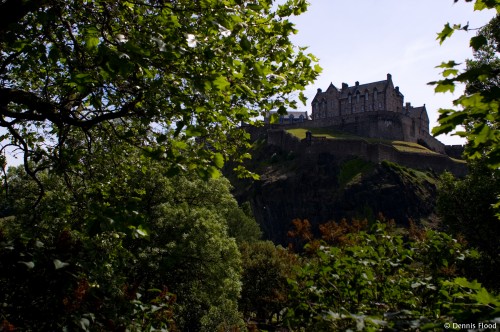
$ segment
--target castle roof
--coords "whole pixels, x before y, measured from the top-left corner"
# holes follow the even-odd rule
[[[359,94],[363,94],[368,91],[369,93],[373,93],[373,91],[381,92],[386,91],[388,87],[394,88],[392,81],[392,75],[387,73],[387,79],[379,81],[362,84],[360,84],[357,81],[354,86],[350,86],[346,83],[342,83],[342,89],[337,89],[331,82],[326,92],[338,91],[340,98],[346,98],[350,95],[356,95],[359,91]],[[317,95],[313,98],[313,102],[324,92],[320,89],[318,89]],[[402,95],[397,86],[396,90],[398,94]]]
[[[349,94],[354,95],[359,91],[360,95],[361,94],[365,93],[365,91],[374,92],[372,91],[377,90],[379,92],[385,91],[388,85],[388,80],[382,80],[384,81],[380,81],[363,84],[359,84],[359,82],[356,82],[356,85],[348,87],[347,84],[343,84],[343,88],[341,90],[341,96],[346,98]]]
[[[419,119],[423,119],[429,121],[428,116],[425,105],[418,107],[409,107],[408,111],[408,115],[413,118]]]

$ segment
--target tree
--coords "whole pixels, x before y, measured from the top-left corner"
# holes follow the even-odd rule
[[[474,58],[466,61],[466,66],[467,70],[478,70],[484,65],[490,65],[495,70],[500,69],[500,59],[498,55],[500,51],[500,15],[496,15],[487,25],[480,29],[477,35],[478,38],[486,37],[486,43],[477,48],[474,53]],[[470,94],[475,93],[479,93],[483,91],[492,94],[495,89],[499,89],[500,85],[500,78],[498,74],[497,76],[490,77],[486,80],[479,80],[474,82],[470,82],[466,88],[466,92]]]
[[[38,173],[46,192],[35,210],[32,206],[38,195],[33,190],[37,184],[20,168],[11,168],[8,173],[9,185],[8,199],[2,200],[1,210],[6,212],[0,223],[0,287],[5,291],[0,296],[0,302],[6,304],[2,309],[2,319],[23,330],[60,330],[65,326],[70,330],[76,330],[82,323],[91,330],[109,330],[123,328],[139,331],[163,327],[202,331],[227,330],[244,324],[238,309],[238,300],[241,289],[241,259],[235,239],[228,236],[232,222],[230,218],[239,217],[240,207],[231,195],[229,182],[225,178],[201,180],[196,175],[169,177],[167,167],[163,164],[123,145],[110,146],[99,141],[94,147],[95,154],[85,156],[84,161],[92,165],[92,172],[79,172],[78,168],[63,174],[46,171]],[[0,194],[5,196],[5,186]]]
[[[242,279],[242,290],[241,297],[239,301],[240,309],[244,315],[245,319],[256,322],[260,328],[268,328],[271,324],[275,327],[282,324],[282,313],[287,306],[289,289],[287,280],[295,278],[295,271],[300,265],[300,261],[297,255],[279,246],[275,246],[271,241],[256,241],[254,242],[244,242],[240,244],[240,250],[242,257],[243,268]]]
[[[73,146],[75,134],[83,143],[78,147],[92,152],[92,145],[97,141],[121,141],[144,150],[150,157],[165,160],[173,173],[193,168],[205,176],[217,175],[225,160],[239,151],[238,146],[244,144],[248,134],[236,129],[242,123],[253,123],[258,115],[276,108],[281,112],[296,105],[288,96],[313,81],[320,69],[317,65],[313,68],[315,58],[292,46],[289,36],[295,32],[293,25],[287,18],[302,13],[307,7],[306,0],[290,0],[276,7],[271,0],[250,1],[244,0],[170,0],[110,1],[63,0],[25,1],[9,0],[0,2],[0,124],[5,130],[1,136],[0,153],[10,149],[23,154],[25,170],[31,177],[46,168],[67,169],[80,163],[80,151]],[[300,99],[306,100],[301,92]]]
[[[443,330],[443,324],[448,322],[493,321],[499,316],[500,298],[490,293],[477,282],[468,282],[465,278],[459,277],[464,260],[473,253],[461,242],[444,233],[431,230],[410,229],[406,234],[402,234],[402,230],[393,230],[389,224],[384,224],[377,221],[369,231],[361,230],[344,235],[344,242],[336,246],[331,246],[324,242],[315,247],[314,253],[298,272],[296,278],[290,281],[287,321],[293,331],[340,331],[349,330],[368,331],[391,330]]]
[[[456,84],[466,84],[465,92],[453,103],[461,109],[441,109],[437,127],[433,129],[433,134],[437,135],[455,131],[455,135],[463,137],[467,139],[466,155],[470,160],[485,159],[486,164],[493,168],[500,168],[500,88],[498,81],[500,70],[498,55],[500,51],[498,37],[500,31],[498,23],[498,15],[500,11],[500,0],[475,0],[475,10],[494,9],[497,13],[497,17],[493,18],[489,24],[478,31],[478,34],[470,39],[470,46],[474,49],[476,61],[472,62],[462,71],[456,68],[460,64],[454,61],[443,62],[439,67],[444,68],[443,75],[444,79],[429,83],[436,85],[435,92],[441,92],[454,91]],[[469,31],[469,26],[457,24],[452,26],[448,23],[438,35],[441,44],[456,31],[461,30]],[[457,130],[458,126],[463,126],[464,130]]]
[[[445,230],[457,237],[462,236],[473,247],[478,249],[481,255],[468,271],[471,278],[477,279],[490,288],[500,290],[500,284],[495,274],[490,272],[500,263],[500,240],[498,235],[500,231],[500,221],[495,214],[495,210],[493,206],[497,201],[500,194],[500,171],[490,169],[480,162],[470,164],[468,175],[462,179],[457,179],[448,173],[443,174],[440,179],[437,202],[437,208]]]

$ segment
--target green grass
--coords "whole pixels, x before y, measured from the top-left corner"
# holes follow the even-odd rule
[[[390,141],[390,144],[394,147],[399,151],[404,152],[415,152],[429,154],[439,154],[417,143],[400,141]]]
[[[359,177],[360,178],[364,174],[370,171],[374,168],[373,164],[364,160],[356,158],[357,159],[352,159],[345,162],[341,165],[338,181],[340,186],[345,187],[348,183],[352,182]]]
[[[410,178],[413,183],[417,184],[417,183],[421,184],[425,182],[428,182],[432,184],[437,184],[437,179],[433,175],[428,172],[420,170],[409,168],[396,163],[385,160],[381,162],[384,166],[392,169],[397,172],[403,177]]]
[[[346,133],[331,129],[331,128],[326,127],[324,128],[297,128],[285,130],[289,133],[295,136],[300,139],[306,138],[306,132],[309,131],[312,133],[313,137],[325,137],[331,139],[359,139],[361,140],[364,139],[358,136]]]
[[[421,145],[417,143],[401,141],[394,141],[382,139],[360,137],[353,134],[351,134],[332,129],[332,128],[325,127],[323,128],[296,128],[285,130],[289,133],[300,139],[306,138],[306,132],[309,131],[312,133],[313,137],[324,137],[328,139],[344,139],[359,140],[374,144],[374,143],[378,143],[385,144],[393,146],[397,150],[403,152],[416,153],[433,154],[437,154],[436,152],[432,151]]]

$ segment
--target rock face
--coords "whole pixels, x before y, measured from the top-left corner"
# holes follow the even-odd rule
[[[317,225],[332,220],[339,221],[343,218],[351,218],[374,220],[381,212],[387,219],[393,219],[400,224],[406,224],[410,218],[416,222],[433,219],[436,190],[436,174],[409,169],[387,162],[376,164],[354,157],[339,157],[329,153],[318,153],[306,158],[293,152],[284,151],[277,147],[264,144],[254,153],[253,160],[247,167],[261,176],[261,180],[253,182],[233,179],[234,193],[239,202],[250,202],[255,218],[262,228],[265,238],[284,245],[288,244],[287,233],[291,228],[292,219],[307,219],[312,223],[313,229],[317,229]]]

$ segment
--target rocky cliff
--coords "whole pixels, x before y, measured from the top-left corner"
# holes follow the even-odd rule
[[[271,146],[263,142],[254,150],[253,159],[247,166],[262,177],[260,181],[240,180],[231,176],[235,195],[240,202],[250,202],[256,219],[262,227],[265,237],[277,243],[287,244],[287,233],[290,228],[292,220],[296,218],[309,220],[313,226],[332,220],[339,221],[343,218],[351,218],[374,220],[381,213],[387,218],[393,219],[400,224],[406,224],[411,219],[417,222],[428,222],[434,219],[437,174],[430,171],[426,172],[405,168],[393,163],[387,162],[376,164],[354,157],[341,157],[323,151],[306,157],[292,151],[285,151],[276,146]]]

